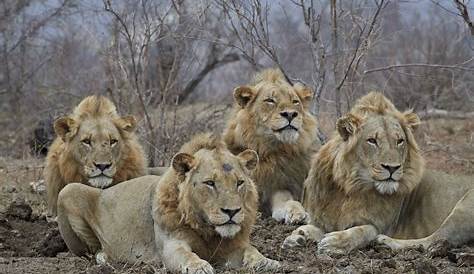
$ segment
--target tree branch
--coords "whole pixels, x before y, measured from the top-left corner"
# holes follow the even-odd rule
[[[426,67],[440,69],[453,69],[467,71],[474,71],[474,68],[464,67],[456,65],[449,65],[429,64],[416,63],[412,64],[409,64],[393,65],[382,67],[366,70],[365,69],[364,74],[367,74],[380,71],[392,70],[392,69],[408,67]]]
[[[474,24],[471,20],[469,15],[467,6],[465,2],[463,1],[458,0],[454,0],[456,6],[460,13],[460,15],[468,26],[470,30],[472,36],[474,36]]]
[[[240,60],[239,54],[233,53],[229,53],[224,56],[220,59],[215,59],[207,64],[186,86],[181,92],[179,97],[180,101],[184,101],[194,90],[201,81],[213,70],[217,68],[226,64]]]

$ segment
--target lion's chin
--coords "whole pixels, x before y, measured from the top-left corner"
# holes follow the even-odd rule
[[[235,236],[241,229],[241,226],[236,224],[228,224],[224,225],[216,226],[215,229],[218,234],[224,238],[231,238]]]
[[[106,188],[112,184],[113,180],[112,178],[104,175],[101,175],[90,178],[89,177],[88,183],[92,186],[98,188]]]
[[[376,181],[375,180],[374,185],[377,191],[381,194],[385,194],[390,195],[396,192],[398,192],[397,191],[399,187],[399,183],[398,181],[388,180],[386,181]]]
[[[276,138],[281,142],[283,143],[292,144],[296,143],[299,137],[299,133],[297,130],[289,129],[284,129],[286,130],[280,131],[275,133]]]

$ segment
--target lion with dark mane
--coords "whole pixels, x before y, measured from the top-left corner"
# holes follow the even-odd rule
[[[131,263],[161,261],[168,270],[190,274],[195,273],[215,273],[210,263],[220,263],[237,268],[244,267],[252,271],[271,271],[279,267],[279,263],[263,256],[256,248],[251,245],[249,237],[256,218],[258,196],[255,185],[249,175],[258,164],[258,156],[253,150],[246,150],[237,155],[233,155],[218,138],[209,134],[202,134],[195,137],[181,148],[180,152],[173,157],[170,168],[161,176],[143,176],[103,190],[80,184],[69,184],[60,193],[58,203],[58,222],[60,231],[70,250],[77,255],[96,255],[96,259],[100,262],[111,260]]]
[[[54,123],[54,127],[57,137],[51,146],[46,159],[45,178],[47,188],[48,216],[52,217],[56,216],[56,206],[58,194],[63,187],[69,183],[75,182],[82,183],[99,188],[106,188],[120,182],[144,175],[146,162],[145,154],[135,135],[136,121],[133,116],[119,117],[114,104],[107,98],[100,96],[89,96],[82,100],[80,104],[76,107],[71,115],[59,118]]]
[[[267,69],[258,74],[251,85],[237,87],[234,91],[235,102],[233,111],[229,118],[224,134],[224,139],[230,150],[234,153],[238,153],[248,148],[255,150],[259,156],[261,162],[253,174],[254,181],[257,185],[260,196],[260,208],[265,215],[271,215],[274,219],[288,223],[306,223],[307,214],[299,201],[301,196],[304,180],[307,175],[312,154],[317,151],[320,145],[316,136],[317,130],[317,123],[315,117],[308,112],[313,93],[310,89],[298,83],[293,85],[287,81],[281,71],[274,69]]]
[[[386,98],[382,94],[373,92],[358,100],[351,112],[337,121],[337,132],[320,150],[313,159],[311,169],[305,184],[303,199],[303,205],[310,215],[310,224],[300,227],[284,240],[283,247],[289,247],[302,244],[307,240],[317,241],[319,251],[343,253],[365,246],[374,239],[395,249],[418,245],[427,247],[438,240],[446,240],[455,246],[474,239],[474,178],[460,175],[450,175],[424,168],[424,161],[412,132],[420,123],[418,116],[411,111],[401,112]]]

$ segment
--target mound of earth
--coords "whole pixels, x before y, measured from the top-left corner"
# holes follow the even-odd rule
[[[21,200],[17,200],[10,204],[6,212],[0,215],[0,257],[38,257],[38,256],[53,257],[60,253],[68,250],[63,240],[55,223],[48,223],[43,216],[36,216],[32,214],[32,208],[28,204]]]

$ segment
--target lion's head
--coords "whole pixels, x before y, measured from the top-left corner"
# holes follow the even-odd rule
[[[337,127],[338,135],[331,140],[329,146],[336,144],[338,148],[331,152],[335,154],[333,170],[334,178],[346,192],[364,189],[374,189],[381,194],[408,193],[420,182],[423,171],[424,163],[413,135],[413,130],[419,125],[420,121],[417,115],[411,111],[400,113],[389,100],[379,93],[372,92],[358,100],[352,111],[337,121]]]
[[[305,142],[306,135],[309,134],[305,131],[315,130],[315,120],[308,112],[308,107],[312,97],[312,91],[308,88],[300,84],[290,85],[279,70],[270,69],[264,71],[257,76],[253,85],[237,87],[234,91],[234,98],[238,108],[237,119],[240,123],[239,125],[244,135],[250,131],[267,141],[272,143],[276,141],[285,144],[294,144],[301,141]]]
[[[131,138],[134,138],[133,133],[136,127],[136,119],[132,116],[120,117],[117,113],[114,105],[111,101],[104,97],[98,96],[91,96],[84,99],[75,109],[72,115],[57,119],[54,124],[54,128],[57,135],[61,138],[72,161],[75,161],[80,167],[78,171],[87,180],[89,184],[95,187],[104,188],[112,184],[115,175],[123,157],[123,153],[128,149],[127,144]]]
[[[255,185],[249,175],[256,166],[259,159],[255,151],[247,150],[236,156],[229,152],[217,137],[213,137],[208,134],[203,134],[193,138],[191,142],[184,145],[180,152],[173,157],[170,171],[163,176],[178,176],[176,189],[167,182],[165,187],[159,191],[163,212],[169,212],[169,208],[165,205],[172,200],[177,199],[176,209],[171,211],[178,213],[176,218],[197,230],[211,235],[216,233],[222,237],[232,238],[243,229],[248,233],[251,226],[255,222],[258,196]],[[166,189],[170,191],[175,195],[168,195]]]

